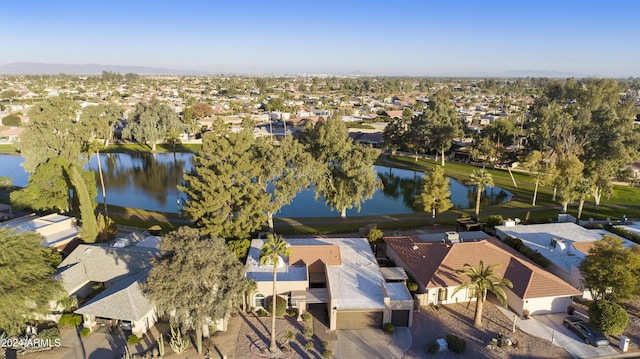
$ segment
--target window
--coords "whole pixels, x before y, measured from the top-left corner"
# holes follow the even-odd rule
[[[467,292],[467,296],[470,300],[471,299],[476,297],[476,287],[474,286],[470,286],[472,287],[468,287]]]
[[[265,302],[265,298],[264,295],[260,294],[256,294],[255,298],[254,307],[258,308],[263,307],[264,307]]]
[[[438,301],[446,301],[448,296],[447,289],[448,288],[442,288],[438,290]]]

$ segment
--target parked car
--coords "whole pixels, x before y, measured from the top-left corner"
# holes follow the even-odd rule
[[[564,326],[570,329],[584,340],[585,343],[598,347],[604,346],[608,346],[610,344],[608,339],[603,333],[598,330],[591,327],[588,323],[581,319],[573,316],[570,316],[563,319]]]

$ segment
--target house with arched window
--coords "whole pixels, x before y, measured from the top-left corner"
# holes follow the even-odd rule
[[[327,324],[331,330],[379,327],[388,322],[398,326],[411,326],[412,320],[413,299],[408,291],[404,282],[396,280],[399,273],[391,271],[381,271],[366,238],[296,238],[285,240],[290,244],[292,255],[288,258],[282,258],[276,270],[278,295],[286,299],[289,307],[298,309],[301,313],[316,308],[326,313],[329,320]],[[246,299],[253,310],[264,308],[266,298],[272,295],[273,268],[270,264],[260,265],[260,250],[264,242],[261,238],[252,241],[247,260],[246,278],[255,280],[258,288]]]

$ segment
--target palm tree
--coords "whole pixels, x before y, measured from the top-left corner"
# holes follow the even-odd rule
[[[479,214],[481,194],[484,190],[486,186],[493,187],[494,184],[493,179],[491,174],[484,169],[474,170],[470,176],[469,180],[466,185],[472,185],[477,187],[476,201],[475,206],[475,211],[476,221],[480,220],[479,219]]]
[[[463,289],[470,289],[475,291],[476,305],[474,320],[474,326],[478,327],[482,327],[482,315],[484,302],[486,298],[487,292],[494,293],[501,304],[506,305],[506,294],[504,290],[501,286],[512,288],[512,282],[505,278],[499,278],[495,275],[496,269],[501,265],[495,264],[485,267],[481,260],[478,267],[468,264],[464,264],[462,269],[454,272],[467,276],[470,279],[456,287],[453,293],[454,294]]]
[[[275,334],[275,324],[277,296],[276,284],[277,280],[277,274],[276,270],[280,260],[280,257],[288,257],[292,254],[292,250],[282,236],[271,233],[270,232],[267,236],[267,241],[262,245],[260,256],[260,264],[263,265],[271,264],[273,267],[273,280],[272,303],[272,318],[270,351],[273,352],[277,349]]]
[[[103,207],[105,212],[105,216],[108,217],[108,212],[106,198],[106,192],[103,174],[102,167],[101,168],[100,150],[105,146],[102,142],[98,140],[93,140],[88,145],[88,152],[90,153],[95,152],[97,162],[100,181],[102,193],[103,203]]]
[[[587,194],[591,193],[593,188],[593,184],[591,180],[587,178],[581,177],[578,181],[575,187],[575,191],[579,198],[579,204],[576,221],[578,223],[581,217],[584,204]]]

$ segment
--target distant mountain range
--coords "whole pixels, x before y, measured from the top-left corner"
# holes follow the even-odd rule
[[[110,65],[92,64],[60,64],[25,62],[15,62],[0,66],[0,74],[8,75],[43,74],[57,74],[61,73],[77,75],[96,75],[100,74],[104,71],[116,72],[121,74],[132,73],[143,75],[211,75],[215,72],[198,70],[183,70],[143,66]],[[469,74],[430,75],[426,77],[454,77],[462,78],[466,77],[477,78],[512,78],[535,77],[558,78],[567,78],[572,77],[581,78],[587,76],[582,74],[554,71],[526,70],[520,71],[508,71],[501,73],[489,73],[482,75],[467,73]],[[349,76],[380,76],[358,70],[353,71],[323,72],[328,75]],[[257,74],[257,76],[268,76],[287,75],[288,72],[280,70],[281,71]],[[386,74],[381,76],[422,76],[409,74],[403,75],[398,74],[393,75]],[[242,71],[232,71],[228,74],[242,74]],[[298,71],[292,71],[288,75],[305,73]],[[313,72],[306,72],[312,76]],[[214,73],[220,74],[220,71]]]
[[[15,62],[0,66],[0,74],[10,74],[14,75],[23,74],[57,74],[61,73],[79,75],[93,75],[100,74],[104,71],[116,72],[121,74],[134,73],[144,75],[204,75],[208,73],[201,71],[194,71],[138,66],[105,65],[95,64],[55,64],[43,63],[21,62]]]

